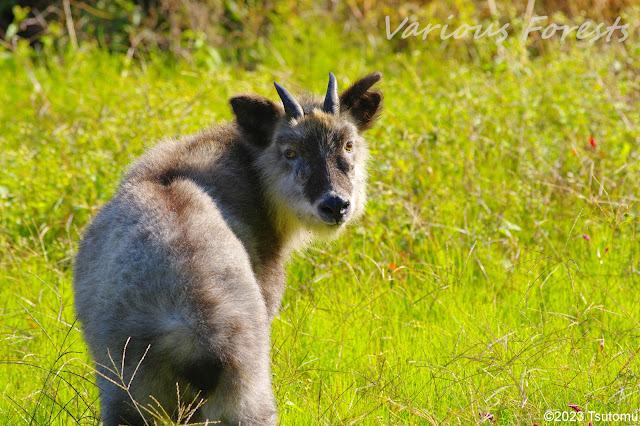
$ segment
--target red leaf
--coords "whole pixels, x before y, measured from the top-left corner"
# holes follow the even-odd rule
[[[582,411],[577,405],[573,404],[568,404],[569,407],[573,409],[573,410],[577,412],[581,412]]]
[[[482,412],[478,414],[485,419],[486,419],[492,422],[495,422],[495,419],[493,415],[489,413],[482,413]]]
[[[589,141],[590,145],[595,149],[596,147],[596,143],[594,138],[592,137],[594,136],[590,136]]]

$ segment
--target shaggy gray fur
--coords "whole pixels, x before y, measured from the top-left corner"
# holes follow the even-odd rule
[[[364,78],[342,93],[334,115],[323,111],[323,101],[312,97],[298,103],[304,115],[290,118],[280,105],[257,95],[239,95],[230,100],[236,120],[182,139],[162,142],[138,159],[129,170],[112,200],[104,206],[85,232],[75,262],[75,306],[85,339],[96,364],[104,425],[142,424],[151,417],[145,409],[159,405],[175,418],[180,404],[204,400],[191,421],[217,421],[227,425],[276,425],[277,416],[270,375],[270,325],[278,311],[285,286],[285,264],[291,252],[316,237],[333,237],[350,221],[364,211],[368,149],[360,133],[371,126],[381,109],[382,93],[368,89],[381,78],[377,73]]]

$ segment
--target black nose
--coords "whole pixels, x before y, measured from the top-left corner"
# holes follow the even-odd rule
[[[319,210],[322,216],[326,219],[330,221],[335,221],[336,223],[340,223],[344,222],[345,217],[349,211],[350,207],[350,202],[338,196],[333,196],[325,198],[319,205]]]

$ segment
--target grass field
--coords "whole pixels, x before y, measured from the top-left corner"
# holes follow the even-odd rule
[[[97,424],[99,408],[90,362],[72,311],[72,261],[82,230],[114,191],[129,162],[160,139],[189,133],[232,116],[227,100],[233,93],[251,91],[277,99],[272,81],[282,81],[294,94],[304,89],[324,93],[328,71],[334,71],[342,88],[366,72],[378,70],[384,73],[385,111],[378,126],[366,133],[374,150],[367,215],[335,242],[313,246],[292,260],[282,312],[273,323],[273,374],[281,424],[468,424],[485,423],[541,425],[546,410],[570,411],[568,403],[595,412],[638,413],[640,405],[640,235],[638,202],[640,198],[640,45],[636,38],[623,45],[558,43],[542,56],[533,57],[513,39],[497,53],[464,58],[434,49],[395,49],[368,43],[352,43],[330,26],[320,39],[299,27],[277,31],[268,45],[274,51],[252,72],[224,63],[206,51],[194,64],[158,55],[141,62],[86,46],[60,55],[31,56],[4,51],[0,61],[0,185],[0,424]]]

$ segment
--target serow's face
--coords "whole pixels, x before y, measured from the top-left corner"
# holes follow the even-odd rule
[[[315,110],[296,123],[281,129],[275,136],[273,145],[268,149],[271,165],[277,165],[270,175],[271,190],[279,193],[280,201],[285,203],[289,211],[309,228],[338,228],[361,213],[364,207],[366,187],[366,166],[368,151],[364,139],[360,136],[356,127],[349,121]]]
[[[366,189],[366,167],[368,151],[361,133],[373,125],[379,114],[383,97],[381,92],[369,89],[382,78],[380,73],[372,73],[358,80],[339,95],[335,75],[331,74],[324,102],[310,100],[301,104],[283,87],[275,82],[276,89],[282,101],[282,107],[263,97],[254,95],[238,95],[230,100],[237,122],[244,135],[259,152],[255,165],[259,171],[267,200],[276,216],[278,227],[302,227],[331,236],[344,224],[361,214],[364,209]]]

